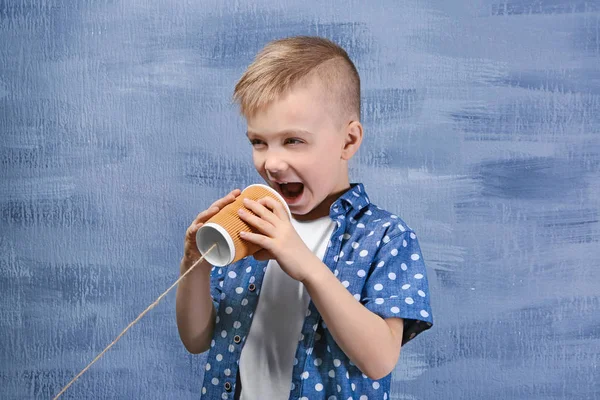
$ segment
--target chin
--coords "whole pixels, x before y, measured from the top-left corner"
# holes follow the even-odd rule
[[[294,215],[302,216],[307,214],[311,211],[304,207],[296,207],[288,205],[288,206],[290,209],[291,214]]]
[[[301,219],[299,218],[310,216],[310,214],[314,212],[315,208],[314,206],[308,205],[305,205],[301,206],[290,206],[289,205],[291,214],[295,217],[300,217],[295,219]]]

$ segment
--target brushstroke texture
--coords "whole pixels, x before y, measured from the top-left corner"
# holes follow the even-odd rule
[[[196,214],[231,189],[260,181],[253,168],[243,122],[230,98],[234,84],[257,51],[269,40],[298,33],[328,36],[346,47],[362,75],[364,144],[351,166],[352,181],[364,181],[374,202],[399,214],[418,232],[431,278],[435,328],[405,348],[393,378],[393,399],[600,399],[600,222],[600,2],[571,0],[376,2],[310,0],[283,7],[276,0],[178,2],[155,0],[140,3],[122,1],[0,0],[0,385],[0,399],[51,398],[177,277],[184,231]],[[178,339],[174,313],[175,296],[169,296],[70,388],[63,398],[150,399],[191,399],[199,397],[205,357],[188,355]]]

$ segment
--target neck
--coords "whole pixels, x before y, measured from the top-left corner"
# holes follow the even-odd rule
[[[328,196],[316,207],[308,213],[303,215],[299,215],[293,214],[293,218],[299,221],[308,221],[327,216],[330,214],[330,208],[333,203],[351,187],[347,182],[345,186],[338,189],[333,193]]]

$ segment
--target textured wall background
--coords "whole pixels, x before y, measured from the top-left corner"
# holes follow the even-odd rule
[[[309,0],[285,6],[278,1],[130,1],[0,0],[0,397],[4,399],[49,398],[56,393],[177,277],[183,233],[192,218],[215,198],[259,179],[250,163],[250,148],[244,137],[244,124],[229,100],[234,83],[253,56],[270,39],[295,34],[318,34],[332,38],[347,48],[363,75],[366,141],[353,165],[353,181],[364,181],[374,202],[400,214],[419,233],[432,284],[435,327],[404,349],[392,383],[396,399],[600,399],[600,173],[600,1],[518,0],[501,3],[485,0],[380,1],[367,4],[359,1]],[[67,392],[64,398],[191,399],[199,396],[203,358],[186,354],[175,329],[174,293],[139,323]]]

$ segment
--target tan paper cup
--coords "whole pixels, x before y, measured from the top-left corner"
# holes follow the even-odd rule
[[[238,209],[242,208],[251,213],[243,204],[243,199],[248,198],[256,200],[269,196],[283,204],[290,218],[291,214],[286,202],[277,191],[266,185],[260,184],[254,184],[245,188],[235,201],[225,207],[217,214],[207,221],[198,231],[196,237],[197,246],[199,251],[212,266],[225,266],[257,252],[261,247],[241,239],[238,232],[242,231],[259,233],[254,229],[239,218]],[[209,254],[205,254],[215,242],[217,246]]]

